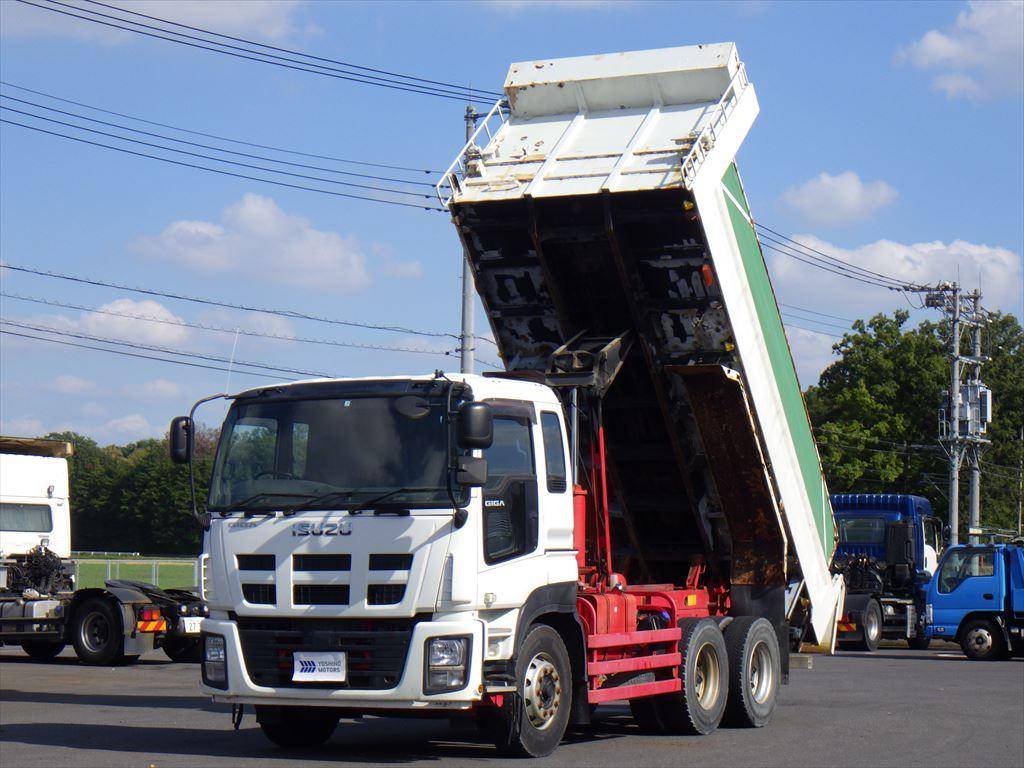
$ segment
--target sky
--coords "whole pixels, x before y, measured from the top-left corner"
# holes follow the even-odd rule
[[[416,77],[498,91],[513,61],[729,41],[736,43],[762,107],[737,159],[756,220],[821,251],[918,284],[957,279],[967,288],[982,287],[985,307],[1022,315],[1024,217],[1024,2],[805,3],[533,2],[358,3],[131,0],[124,8],[256,41]],[[10,332],[46,335],[25,325],[80,334],[64,340],[97,347],[90,335],[311,372],[347,376],[456,370],[455,338],[410,333],[456,334],[460,323],[461,247],[447,215],[311,192],[162,163],[5,124],[0,127],[0,255],[2,262],[225,302],[391,327],[389,332],[213,306],[0,269],[0,311]],[[312,154],[434,171],[444,169],[462,146],[464,103],[251,62],[104,27],[11,0],[0,1],[0,77],[5,95],[185,139],[262,155],[267,152],[124,120],[16,90],[16,86],[194,131]],[[26,436],[70,428],[107,445],[163,434],[169,420],[202,395],[272,382],[264,375],[176,365],[6,335],[0,336],[0,433]],[[907,307],[915,321],[936,315],[912,308],[901,294],[853,282],[768,251],[769,270],[783,310],[802,385],[814,384],[849,320]],[[303,164],[430,182],[437,175],[277,154]],[[43,126],[11,108],[91,125],[4,98],[3,118]],[[422,350],[413,352],[303,343],[266,335]],[[219,423],[224,407],[212,404],[198,415],[208,423]],[[99,313],[26,301],[15,296],[104,310]],[[357,188],[318,184],[351,194],[378,194]],[[477,310],[477,332],[490,333],[481,309]],[[372,187],[392,183],[344,176]],[[323,176],[324,172],[290,166],[294,172]],[[497,360],[482,341],[479,357]],[[46,128],[86,136],[50,122]]]

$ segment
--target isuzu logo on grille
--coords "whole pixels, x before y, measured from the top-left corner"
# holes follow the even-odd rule
[[[352,534],[351,525],[347,520],[339,523],[323,523],[301,522],[293,524],[291,532],[293,536],[346,536]]]

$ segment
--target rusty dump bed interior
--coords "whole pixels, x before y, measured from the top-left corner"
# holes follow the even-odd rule
[[[551,353],[575,334],[614,337],[631,330],[635,341],[603,404],[613,505],[615,567],[632,581],[679,582],[694,555],[706,555],[713,572],[733,584],[777,586],[785,582],[785,542],[757,430],[742,386],[741,366],[697,212],[689,192],[676,188],[572,197],[533,198],[453,204],[451,208],[504,363],[509,371],[547,371]]]

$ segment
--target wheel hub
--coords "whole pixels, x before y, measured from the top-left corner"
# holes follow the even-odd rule
[[[968,644],[975,648],[979,652],[985,653],[991,649],[993,642],[992,637],[990,632],[982,628],[976,628],[971,630],[968,636]]]
[[[88,615],[82,623],[82,630],[81,628],[82,639],[87,649],[93,652],[99,652],[105,647],[109,640],[110,634],[110,627],[108,622],[104,616],[98,612],[93,612]]]
[[[764,642],[758,642],[752,649],[750,661],[750,676],[749,683],[751,696],[753,700],[760,704],[765,703],[771,695],[774,685],[774,679],[773,668],[770,651]]]
[[[552,724],[562,703],[562,690],[559,675],[553,660],[547,653],[542,652],[535,655],[527,667],[523,682],[523,694],[526,713],[531,724],[538,730],[543,730]]]
[[[716,649],[709,643],[705,643],[698,649],[695,665],[694,688],[698,702],[704,709],[710,709],[717,699],[719,687],[719,669]]]

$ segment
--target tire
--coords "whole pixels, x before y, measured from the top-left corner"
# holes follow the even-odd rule
[[[861,639],[851,644],[854,649],[873,653],[877,649],[882,638],[882,611],[879,602],[874,599],[869,600],[861,614],[859,624],[861,631]]]
[[[121,665],[135,660],[139,657],[124,657],[124,641],[121,617],[109,599],[97,597],[84,601],[75,611],[72,629],[73,644],[79,660],[86,665]]]
[[[47,662],[53,660],[66,646],[65,642],[55,641],[27,641],[21,643],[21,647],[32,660],[39,662]]]
[[[908,646],[912,649],[917,650],[927,650],[930,646],[932,638],[919,633],[913,637],[907,639]]]
[[[682,634],[679,646],[682,657],[680,672],[683,686],[682,691],[654,697],[658,715],[666,733],[674,733],[707,735],[716,730],[724,715],[728,694],[729,677],[727,652],[723,635],[717,623],[710,619],[685,619],[680,622]]]
[[[492,740],[502,755],[520,757],[541,757],[549,755],[557,748],[565,733],[571,713],[574,686],[570,661],[565,645],[557,631],[546,625],[535,625],[528,632],[518,652],[516,663],[516,693],[506,696],[503,706],[490,715],[488,726]]]
[[[991,619],[974,619],[963,628],[960,641],[961,647],[966,656],[971,659],[988,661],[1001,659],[1006,656],[1005,640],[1001,630]]]
[[[277,746],[288,749],[313,749],[321,746],[330,739],[336,729],[340,717],[329,709],[309,707],[288,707],[256,706],[257,721],[265,737]]]
[[[724,722],[735,727],[763,727],[770,722],[775,712],[781,680],[781,657],[777,634],[771,623],[765,618],[745,616],[736,618],[725,627],[724,635],[729,667],[729,687]]]
[[[163,649],[165,653],[172,662],[181,663],[197,663],[201,662],[202,650],[201,642],[199,638],[179,638],[168,636],[164,641]]]

